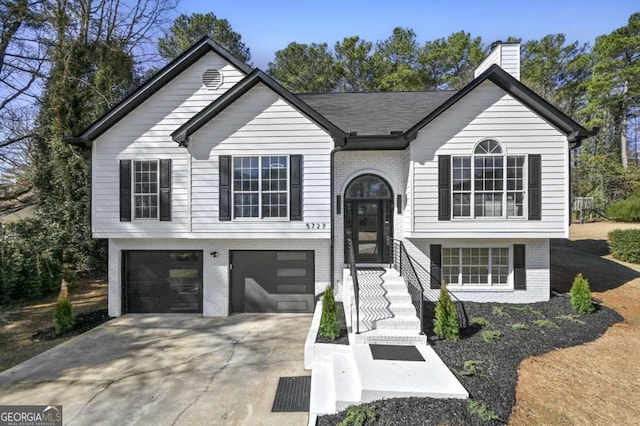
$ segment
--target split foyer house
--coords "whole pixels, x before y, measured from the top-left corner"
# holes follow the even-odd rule
[[[401,240],[412,259],[431,277],[424,285],[436,289],[444,279],[450,291],[460,300],[515,302],[546,301],[550,296],[549,240],[568,237],[570,184],[569,152],[592,134],[519,82],[520,45],[498,42],[476,73],[475,79],[460,91],[377,93],[292,94],[260,70],[250,68],[206,37],[185,52],[70,142],[91,148],[92,223],[93,237],[109,239],[109,315],[142,312],[197,312],[207,316],[223,316],[238,312],[313,312],[316,297],[331,284],[340,291],[344,285],[347,241],[351,241],[357,266],[389,264],[394,240]]]

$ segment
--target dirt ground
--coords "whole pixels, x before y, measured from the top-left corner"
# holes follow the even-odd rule
[[[57,295],[49,295],[31,304],[22,306],[0,306],[0,366],[1,372],[40,353],[60,344],[70,338],[37,341],[30,338],[37,332],[52,326],[52,315]],[[83,279],[69,286],[69,296],[76,313],[83,313],[107,308],[107,285],[105,280]]]
[[[554,351],[541,356],[529,358],[520,365],[516,395],[517,401],[509,421],[510,425],[640,425],[640,265],[621,262],[614,259],[609,255],[606,241],[608,232],[614,229],[640,228],[640,224],[623,224],[599,222],[571,225],[570,241],[553,241],[551,250],[552,266],[552,287],[567,293],[576,274],[580,272],[589,280],[594,297],[601,299],[606,306],[615,310],[625,318],[623,322],[615,325],[597,340],[585,345]]]

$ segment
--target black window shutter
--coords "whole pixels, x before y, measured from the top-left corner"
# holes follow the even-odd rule
[[[441,266],[442,262],[441,253],[442,245],[431,244],[430,247],[431,273],[430,271],[431,278],[430,289],[437,289],[441,288]]]
[[[529,155],[528,160],[528,201],[529,205],[528,207],[529,211],[528,218],[530,220],[541,220],[541,156],[536,154],[537,155]]]
[[[525,254],[525,245],[521,244],[516,244],[513,246],[514,254],[514,290],[526,290],[526,277]]]
[[[302,219],[302,179],[303,155],[291,155],[290,158],[290,220],[295,221],[301,221]]]
[[[447,155],[440,155],[438,158],[438,220],[444,221],[446,220],[450,220],[451,214],[451,156]]]
[[[160,221],[171,221],[171,197],[172,175],[172,159],[160,159],[160,200],[159,217]]]
[[[120,204],[120,221],[131,221],[131,160],[120,160],[119,172]]]
[[[231,156],[220,156],[219,159],[219,221],[231,221]]]

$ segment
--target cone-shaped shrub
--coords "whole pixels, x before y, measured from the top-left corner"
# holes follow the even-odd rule
[[[448,340],[459,340],[459,327],[456,310],[447,290],[446,289],[446,284],[443,280],[438,301],[435,308],[434,331],[437,335]]]
[[[574,280],[570,293],[571,297],[571,303],[575,311],[579,313],[592,313],[595,309],[591,301],[592,296],[588,281],[579,273]]]
[[[68,297],[59,296],[57,300],[54,311],[53,316],[53,321],[55,330],[57,334],[61,334],[71,329],[73,326],[74,317],[73,316],[73,309],[70,301]]]
[[[331,288],[327,288],[324,293],[323,302],[322,314],[320,323],[319,334],[323,337],[334,340],[340,335],[340,328],[338,318],[337,306],[334,297],[333,291]]]

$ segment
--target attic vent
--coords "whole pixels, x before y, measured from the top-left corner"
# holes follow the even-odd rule
[[[210,89],[217,89],[221,85],[223,81],[223,77],[219,70],[215,69],[208,69],[203,73],[202,80],[203,84]]]

